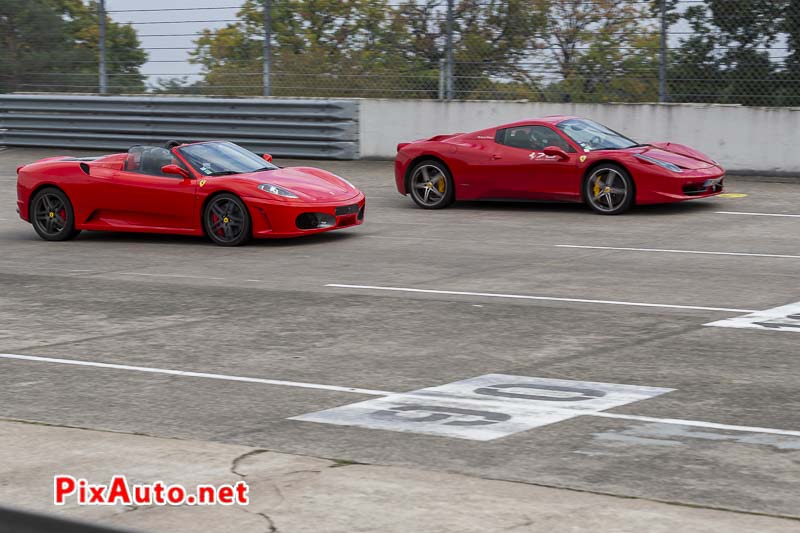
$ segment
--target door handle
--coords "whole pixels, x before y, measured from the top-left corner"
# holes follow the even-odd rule
[[[491,159],[492,160],[498,160],[502,159],[502,156],[497,154],[492,154]]]

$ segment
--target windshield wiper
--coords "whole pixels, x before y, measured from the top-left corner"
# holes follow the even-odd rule
[[[232,175],[250,173],[265,171],[274,170],[274,168],[268,167],[264,167],[253,170],[245,171],[234,171],[230,170],[214,172],[207,176],[217,176]]]
[[[214,172],[207,175],[211,176],[215,176],[232,175],[239,174],[242,172],[236,171],[232,171],[228,170],[230,171],[222,171]]]

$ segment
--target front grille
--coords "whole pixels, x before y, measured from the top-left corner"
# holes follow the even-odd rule
[[[684,194],[688,196],[695,196],[720,192],[723,190],[723,181],[722,177],[717,179],[709,179],[704,182],[684,185],[683,190]]]
[[[353,205],[343,206],[336,207],[335,212],[336,216],[350,215],[358,213],[359,209],[358,203]]]
[[[684,194],[688,196],[692,196],[705,194],[707,191],[707,187],[702,184],[693,184],[689,185],[684,185],[683,190]]]
[[[335,225],[336,219],[331,215],[324,213],[303,213],[296,218],[296,225],[300,230],[318,229],[331,227]]]

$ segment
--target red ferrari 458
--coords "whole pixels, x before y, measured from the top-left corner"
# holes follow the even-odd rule
[[[73,238],[82,230],[94,230],[163,233],[208,236],[216,245],[231,246],[242,244],[252,237],[259,238],[298,236],[358,225],[364,221],[365,197],[358,189],[345,179],[323,170],[304,167],[280,168],[272,164],[270,155],[259,156],[230,142],[212,141],[188,144],[168,143],[168,147],[133,146],[128,152],[92,158],[50,157],[18,168],[18,211],[22,219],[31,223],[38,234],[45,240],[58,241]]]
[[[428,209],[444,208],[457,200],[511,199],[583,202],[599,213],[612,215],[622,213],[635,204],[666,203],[713,196],[723,191],[724,169],[709,157],[689,147],[672,143],[640,144],[596,122],[570,116],[553,116],[540,119],[528,120],[465,134],[440,135],[424,140],[399,144],[395,164],[396,185],[401,194],[409,194],[420,207]]]

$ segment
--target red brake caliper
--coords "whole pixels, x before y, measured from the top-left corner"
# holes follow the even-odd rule
[[[218,216],[216,214],[212,213],[212,225],[216,225],[219,220]],[[217,235],[222,236],[224,235],[224,231],[221,227],[216,230]]]

